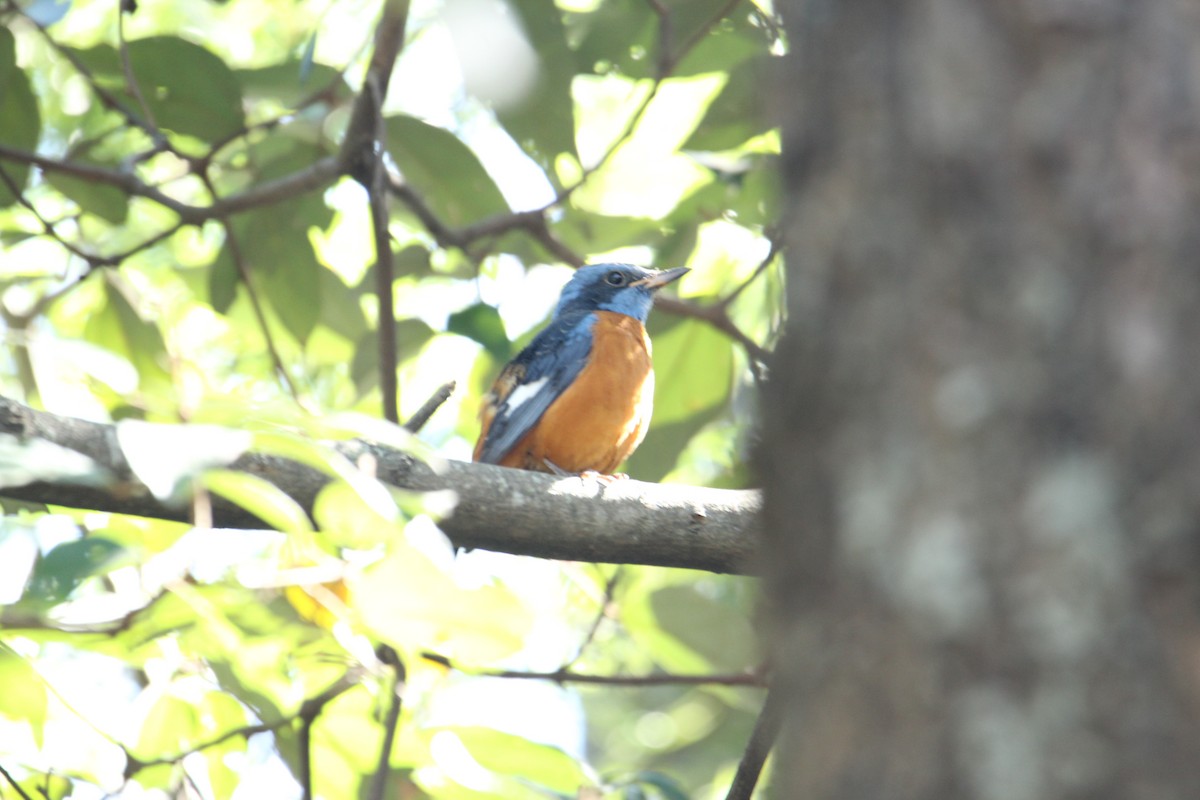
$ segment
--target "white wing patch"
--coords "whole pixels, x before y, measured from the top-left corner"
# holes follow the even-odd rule
[[[515,388],[506,400],[507,414],[511,415],[522,405],[537,395],[542,388],[548,381],[548,377],[544,377],[530,383],[521,385]]]

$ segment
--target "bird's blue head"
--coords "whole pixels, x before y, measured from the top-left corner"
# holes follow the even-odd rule
[[[606,263],[585,266],[578,269],[562,291],[555,313],[556,317],[576,311],[611,311],[627,315],[644,323],[652,305],[654,293],[663,286],[681,277],[690,270],[685,267],[657,271],[629,264]]]

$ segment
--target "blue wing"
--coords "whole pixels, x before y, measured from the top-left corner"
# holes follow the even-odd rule
[[[494,415],[477,460],[487,463],[498,463],[530,431],[549,407],[576,378],[589,358],[592,342],[591,330],[596,318],[590,311],[558,317],[506,366],[493,390]]]

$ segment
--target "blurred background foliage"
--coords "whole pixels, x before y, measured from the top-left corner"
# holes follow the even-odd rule
[[[2,0],[0,36],[0,300],[6,345],[0,393],[56,413],[121,423],[120,445],[146,484],[196,506],[197,526],[6,502],[0,541],[0,763],[29,796],[287,796],[365,797],[377,767],[396,675],[372,648],[388,643],[408,671],[386,786],[387,797],[723,797],[763,694],[736,681],[673,685],[671,674],[740,675],[757,664],[750,581],[678,570],[546,562],[485,553],[455,555],[435,526],[448,500],[391,491],[320,442],[363,435],[445,457],[469,459],[479,398],[501,366],[544,322],[572,266],[598,259],[694,268],[650,323],[658,380],[653,428],[626,469],[634,478],[742,488],[759,362],[781,327],[782,265],[773,242],[779,205],[778,134],[761,98],[770,63],[785,47],[770,4],[759,0],[415,0],[384,112],[393,194],[388,232],[394,249],[400,419],[409,418],[444,381],[459,387],[413,442],[380,422],[379,309],[370,268],[375,258],[365,191],[353,180],[319,172],[337,152],[369,56],[379,3],[354,0],[229,0],[225,2]],[[249,447],[298,459],[334,475],[311,520],[278,490],[250,476],[208,470],[216,452]],[[203,497],[211,491],[247,506],[278,530],[259,533],[204,530]],[[87,467],[5,443],[9,474],[87,474]],[[562,683],[485,674],[558,671],[664,679],[647,686]],[[272,182],[316,174],[305,189],[271,194]],[[259,190],[261,198],[225,215],[220,204]],[[203,423],[245,431],[231,440]]]

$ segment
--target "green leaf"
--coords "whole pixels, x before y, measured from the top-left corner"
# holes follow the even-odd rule
[[[208,278],[207,286],[209,303],[216,312],[223,314],[227,313],[235,300],[240,277],[227,245],[220,253],[207,270]]]
[[[380,354],[378,333],[374,330],[367,330],[361,335],[356,344],[354,357],[351,364],[351,375],[360,394],[365,394],[379,385]],[[407,319],[396,322],[396,335],[397,347],[402,361],[415,356],[434,335],[434,331],[423,321],[416,319]]]
[[[368,330],[362,307],[359,300],[360,296],[359,292],[347,286],[341,277],[331,269],[322,267],[318,270],[317,277],[318,290],[320,298],[320,322],[331,330],[351,341],[355,341]]]
[[[725,86],[709,107],[703,119],[683,146],[685,150],[720,151],[732,149],[771,129],[774,125],[767,104],[766,93],[769,80],[770,57],[761,57],[749,60],[733,69]]]
[[[672,585],[657,590],[650,595],[649,603],[661,629],[704,660],[712,671],[735,671],[744,669],[756,662],[756,639],[749,619],[743,614],[696,591],[693,585]],[[696,625],[696,619],[704,619],[704,625]]]
[[[671,76],[682,77],[728,70],[744,60],[767,50],[771,41],[770,27],[759,19],[760,13],[748,4],[740,4],[718,21],[717,16],[728,5],[726,0],[663,0],[670,22],[669,53],[677,58],[685,44],[692,43],[691,49],[671,69]],[[652,5],[636,0],[606,0],[593,10],[570,17],[572,27],[580,31],[577,52],[577,71],[604,74],[611,72],[634,78],[652,78],[658,70],[660,23]]]
[[[142,723],[134,752],[145,760],[158,756],[173,756],[187,750],[195,738],[199,721],[198,707],[169,692],[164,692],[156,700]]]
[[[511,4],[520,16],[527,34],[540,62],[536,82],[529,94],[515,105],[500,109],[497,116],[514,140],[540,165],[548,177],[557,174],[553,167],[556,156],[561,153],[576,155],[574,105],[571,89],[574,72],[574,55],[568,46],[561,12],[552,0],[512,0]]]
[[[84,580],[138,562],[134,551],[102,536],[89,536],[84,538],[58,545],[37,562],[34,568],[29,594],[35,598],[49,602],[57,602],[66,599]]]
[[[660,772],[654,771],[643,771],[634,776],[633,781],[634,785],[627,788],[627,798],[636,796],[645,797],[644,792],[636,795],[630,793],[636,786],[650,786],[656,790],[654,797],[660,797],[664,800],[689,800],[690,794],[682,787],[678,781]]]
[[[349,87],[340,78],[340,72],[332,67],[311,61],[311,54],[306,50],[303,59],[290,59],[267,67],[234,70],[234,74],[247,99],[258,100],[269,99],[288,109],[295,109],[315,93],[334,85],[334,96],[331,100],[350,97]],[[315,41],[315,33],[310,42]]]
[[[51,171],[46,174],[47,181],[66,196],[78,204],[83,211],[97,216],[114,224],[122,224],[128,215],[129,196],[118,188],[88,180],[73,177],[64,173]],[[96,163],[84,160],[75,163]],[[99,164],[111,168],[113,164]]]
[[[657,245],[664,239],[664,227],[662,221],[638,217],[620,217],[595,213],[567,204],[563,210],[562,218],[554,223],[552,229],[556,236],[572,249],[585,252],[603,252],[638,245]]]
[[[730,340],[715,328],[696,319],[679,319],[660,314],[652,316],[647,326],[652,338],[656,382],[654,420],[660,424],[676,422],[708,409],[723,405],[728,398],[732,386],[733,350]]]
[[[201,46],[182,38],[170,36],[156,36],[128,42],[128,56],[136,82],[155,124],[160,128],[212,142],[232,136],[244,128],[241,89],[234,74],[221,58]],[[75,52],[97,79],[117,94],[132,112],[141,114],[141,107],[137,98],[126,91],[123,70],[118,52],[107,44]]]
[[[288,330],[299,342],[305,342],[317,324],[323,299],[320,294],[321,273],[329,271],[317,262],[306,238],[301,245],[297,244],[296,250],[303,250],[302,256],[268,270],[260,277],[259,288],[265,292],[265,298]]]
[[[130,64],[142,98],[157,128],[209,141],[223,140],[244,128],[241,92],[233,73],[220,58],[203,47],[178,37],[158,36],[128,42]],[[119,54],[112,46],[100,45],[88,49],[73,51],[99,84],[115,94],[130,112],[142,116],[142,102],[128,91]]]
[[[202,483],[207,489],[259,517],[273,529],[289,533],[308,532],[313,530],[307,515],[297,502],[275,485],[260,477],[248,473],[225,470],[210,470],[202,476]]]
[[[497,773],[516,776],[535,783],[559,794],[573,795],[582,787],[592,782],[576,760],[558,748],[530,741],[514,735],[484,727],[456,727],[451,729],[459,738],[471,754],[482,766]]]
[[[32,771],[25,767],[26,777],[16,782],[25,792],[20,797],[38,798],[36,800],[62,800],[70,795],[75,789],[75,783],[69,778],[53,771],[46,773]]]
[[[25,659],[6,648],[0,647],[0,685],[5,688],[0,693],[0,713],[12,720],[28,722],[35,741],[40,749],[43,744],[44,727],[47,705],[47,694],[46,687],[39,675]]]
[[[12,31],[6,27],[0,27],[0,121],[0,143],[32,152],[36,148],[40,134],[41,122],[37,101],[31,89],[28,77],[16,64],[15,41]],[[23,189],[28,179],[30,167],[26,164],[8,160],[2,160],[0,167],[19,189]],[[13,204],[17,199],[5,181],[0,181],[0,209]]]
[[[512,354],[512,344],[508,338],[497,308],[484,303],[479,303],[449,315],[447,331],[470,338],[484,346],[498,361],[506,362]]]
[[[666,0],[671,11],[672,33],[672,52],[678,53],[683,45],[698,36],[696,43],[677,64],[672,74],[679,77],[730,70],[747,59],[769,51],[773,36],[771,24],[763,20],[761,13],[750,3],[740,3],[718,20],[718,16],[728,5],[727,0]]]
[[[362,575],[348,582],[354,605],[371,633],[406,653],[432,650],[464,664],[484,666],[505,658],[520,650],[533,622],[532,614],[517,596],[503,586],[494,584],[472,589],[460,589],[441,566],[424,553],[402,541],[396,543],[387,557],[368,568]]]
[[[310,228],[327,228],[334,216],[320,195],[314,192],[300,195],[238,216],[233,221],[234,234],[251,281],[261,302],[274,310],[288,331],[301,343],[305,342],[320,318],[322,302],[322,271],[328,271],[318,260],[309,238]],[[323,146],[285,136],[277,136],[257,144],[248,151],[249,169],[258,184],[277,179],[307,168],[328,153]],[[238,276],[227,241],[210,274],[210,301],[216,311],[228,310]]]
[[[171,391],[172,379],[166,368],[169,360],[162,335],[154,323],[143,320],[119,287],[107,274],[101,279],[106,302],[104,306],[90,315],[84,328],[85,338],[127,359],[137,371],[140,389],[146,392],[162,391],[165,395]]]
[[[657,19],[651,4],[637,0],[609,0],[595,5],[594,9],[584,13],[572,14],[569,18],[572,28],[578,31],[579,44],[576,50],[576,72],[605,74],[611,71],[633,78],[649,77],[655,68],[654,51],[657,34]]]
[[[401,171],[405,182],[420,195],[443,223],[453,226],[462,226],[490,216],[509,212],[509,206],[493,180],[472,151],[452,133],[409,116],[397,115],[386,119],[388,150]]]
[[[341,479],[354,489],[360,499],[375,513],[387,519],[397,519],[398,508],[387,488],[378,480],[355,467],[347,458],[329,446],[294,435],[261,432],[255,435],[255,448],[262,452],[293,460]]]
[[[342,481],[334,481],[324,487],[314,501],[313,515],[322,531],[327,532],[337,545],[353,549],[366,550],[388,542],[397,537],[403,528],[394,515],[388,516],[381,515],[366,505],[350,485]]]

